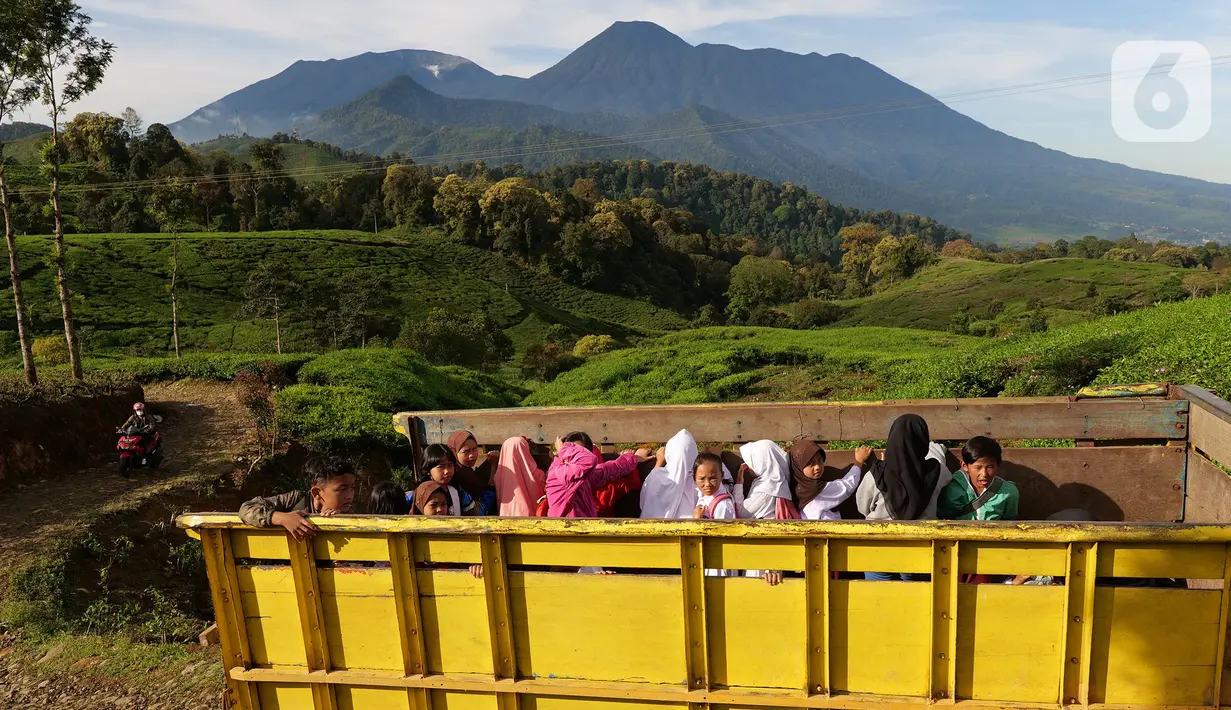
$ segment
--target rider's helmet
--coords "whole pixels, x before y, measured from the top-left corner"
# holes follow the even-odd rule
[[[138,403],[133,404],[133,409],[136,414],[140,415],[144,414],[145,409],[145,405],[141,402],[136,402]]]

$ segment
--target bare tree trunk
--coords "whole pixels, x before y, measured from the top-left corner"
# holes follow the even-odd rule
[[[178,234],[173,234],[173,241],[172,272],[170,289],[172,309],[173,329],[173,338],[174,348],[177,360],[182,359],[178,327],[178,308],[177,291],[178,269]]]
[[[36,368],[33,357],[31,340],[26,317],[23,291],[20,279],[18,256],[15,240],[15,231],[12,218],[10,201],[3,166],[3,146],[0,144],[0,196],[5,222],[5,234],[8,251],[11,281],[16,315],[16,324],[25,377],[28,384],[35,386],[38,382]]]
[[[81,356],[72,313],[72,293],[67,279],[64,237],[63,215],[60,200],[60,168],[58,118],[58,104],[51,103],[52,133],[52,143],[51,198],[55,228],[55,262],[59,295],[62,307],[65,339],[67,344],[73,378],[79,380],[83,379]]]
[[[276,351],[280,356],[282,353],[282,339],[280,323],[280,305],[275,304],[274,309],[274,317],[276,332]]]

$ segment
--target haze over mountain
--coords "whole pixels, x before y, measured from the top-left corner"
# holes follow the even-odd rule
[[[450,154],[496,150],[511,143],[522,146],[519,157],[492,156],[496,160],[530,160],[537,166],[576,158],[645,157],[690,161],[802,184],[832,199],[861,207],[915,211],[944,220],[984,238],[1036,235],[1124,234],[1131,230],[1150,236],[1193,242],[1205,237],[1226,237],[1231,219],[1231,186],[1143,171],[1101,161],[1076,158],[990,129],[861,59],[845,55],[796,54],[773,49],[745,50],[723,45],[692,45],[651,22],[617,23],[550,68],[528,79],[497,76],[461,58],[414,50],[325,62],[299,62],[279,75],[235,93],[171,127],[182,139],[195,140],[230,131],[236,110],[254,136],[297,127],[302,133],[352,147],[383,152],[399,150],[426,158],[441,144],[424,138],[448,128]],[[535,138],[528,143],[514,136],[533,127]],[[599,153],[594,137],[609,136]]]
[[[383,53],[368,53],[341,60],[299,61],[273,77],[257,82],[200,109],[169,127],[179,139],[190,143],[208,140],[223,134],[246,133],[259,136],[284,131],[330,108],[350,101],[398,76],[410,76],[420,84],[443,96],[470,98],[499,95],[521,79],[497,75],[464,58],[427,50],[400,50]]]

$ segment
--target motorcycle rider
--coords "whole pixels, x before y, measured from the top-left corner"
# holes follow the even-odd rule
[[[144,403],[138,402],[133,405],[133,415],[120,427],[120,431],[127,431],[130,427],[135,429],[135,433],[142,435],[141,446],[147,449],[150,442],[150,439],[155,432],[155,421],[153,417],[147,413]]]

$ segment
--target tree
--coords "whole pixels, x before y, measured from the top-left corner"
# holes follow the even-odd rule
[[[392,284],[382,279],[373,279],[368,274],[352,271],[340,276],[335,283],[336,302],[334,313],[335,342],[339,340],[346,345],[357,342],[361,348],[366,347],[370,338],[379,335],[391,326],[396,327],[397,322],[394,317],[401,303]]]
[[[494,248],[505,253],[521,256],[526,263],[531,263],[542,247],[550,241],[548,237],[550,209],[544,195],[526,179],[518,177],[504,179],[488,188],[483,195],[480,205],[484,219],[491,230]]]
[[[1151,262],[1163,264],[1177,268],[1191,268],[1195,266],[1196,262],[1189,250],[1181,247],[1173,246],[1161,246],[1154,251],[1150,258]]]
[[[105,113],[81,112],[65,125],[62,136],[66,155],[69,161],[75,163],[86,163],[99,172],[121,175],[127,172],[130,160],[127,138],[122,120]]]
[[[434,208],[436,212],[448,231],[463,238],[468,242],[476,243],[482,238],[482,210],[480,204],[486,189],[484,183],[468,180],[456,174],[449,174],[440,185],[433,202]]]
[[[1129,262],[1135,262],[1140,260],[1140,255],[1138,251],[1134,249],[1122,247],[1113,247],[1105,252],[1101,257],[1106,260]]]
[[[180,269],[180,232],[190,224],[195,210],[197,196],[195,186],[179,176],[168,180],[155,188],[150,199],[150,208],[164,231],[169,232],[172,236],[172,255],[170,259],[171,276],[169,288],[172,308],[172,329],[174,350],[177,359],[182,358],[178,326],[178,292],[177,288]]]
[[[793,268],[785,262],[754,256],[746,256],[731,271],[730,285],[728,289],[728,317],[733,320],[746,320],[752,313],[798,300],[802,294],[798,279]]]
[[[25,80],[27,44],[31,41],[30,3],[10,1],[0,5],[0,124],[36,99],[37,88]],[[26,310],[15,238],[14,214],[4,167],[4,141],[0,135],[0,201],[5,223],[5,234],[9,260],[9,272],[16,316],[16,326],[25,379],[31,385],[37,384],[38,380]]]
[[[251,273],[244,290],[244,312],[252,318],[269,319],[274,322],[276,337],[276,352],[282,355],[282,320],[299,289],[299,285],[285,268],[280,265],[263,262]]]
[[[420,166],[401,164],[395,164],[388,167],[382,188],[385,208],[393,217],[398,225],[413,227],[424,226],[436,221],[433,206],[436,197],[437,187],[429,169]]]
[[[899,238],[890,236],[884,237],[873,250],[871,263],[869,267],[870,274],[883,283],[893,283],[907,279],[933,259],[933,252],[914,235]]]
[[[120,118],[123,124],[125,134],[130,140],[140,138],[142,134],[144,123],[142,118],[133,107],[128,107],[121,113]]]
[[[941,250],[940,255],[947,258],[958,258],[985,261],[990,260],[985,252],[975,246],[968,240],[960,239],[947,242]]]
[[[430,362],[442,365],[456,365],[484,369],[490,369],[507,360],[513,353],[512,342],[490,315],[485,312],[477,312],[460,315],[441,309],[433,309],[421,320],[405,322],[396,342],[397,346],[417,351]]]
[[[95,90],[112,60],[115,45],[90,35],[89,27],[92,21],[73,0],[38,0],[30,24],[32,40],[26,45],[25,57],[26,79],[37,90],[40,99],[47,107],[52,126],[50,150],[51,204],[54,219],[56,276],[64,324],[64,331],[73,377],[79,380],[83,378],[80,349],[75,328],[72,307],[72,294],[67,275],[63,216],[60,198],[61,168],[63,155],[60,137],[60,120],[65,115],[67,107]]]
[[[1208,273],[1202,272],[1195,272],[1184,277],[1183,282],[1183,287],[1192,299],[1201,298],[1208,295],[1217,288],[1218,284]]]
[[[838,234],[842,249],[841,269],[846,278],[847,288],[851,295],[862,295],[868,291],[872,278],[871,268],[876,246],[887,237],[891,235],[878,229],[874,224],[864,222],[842,228]]]

